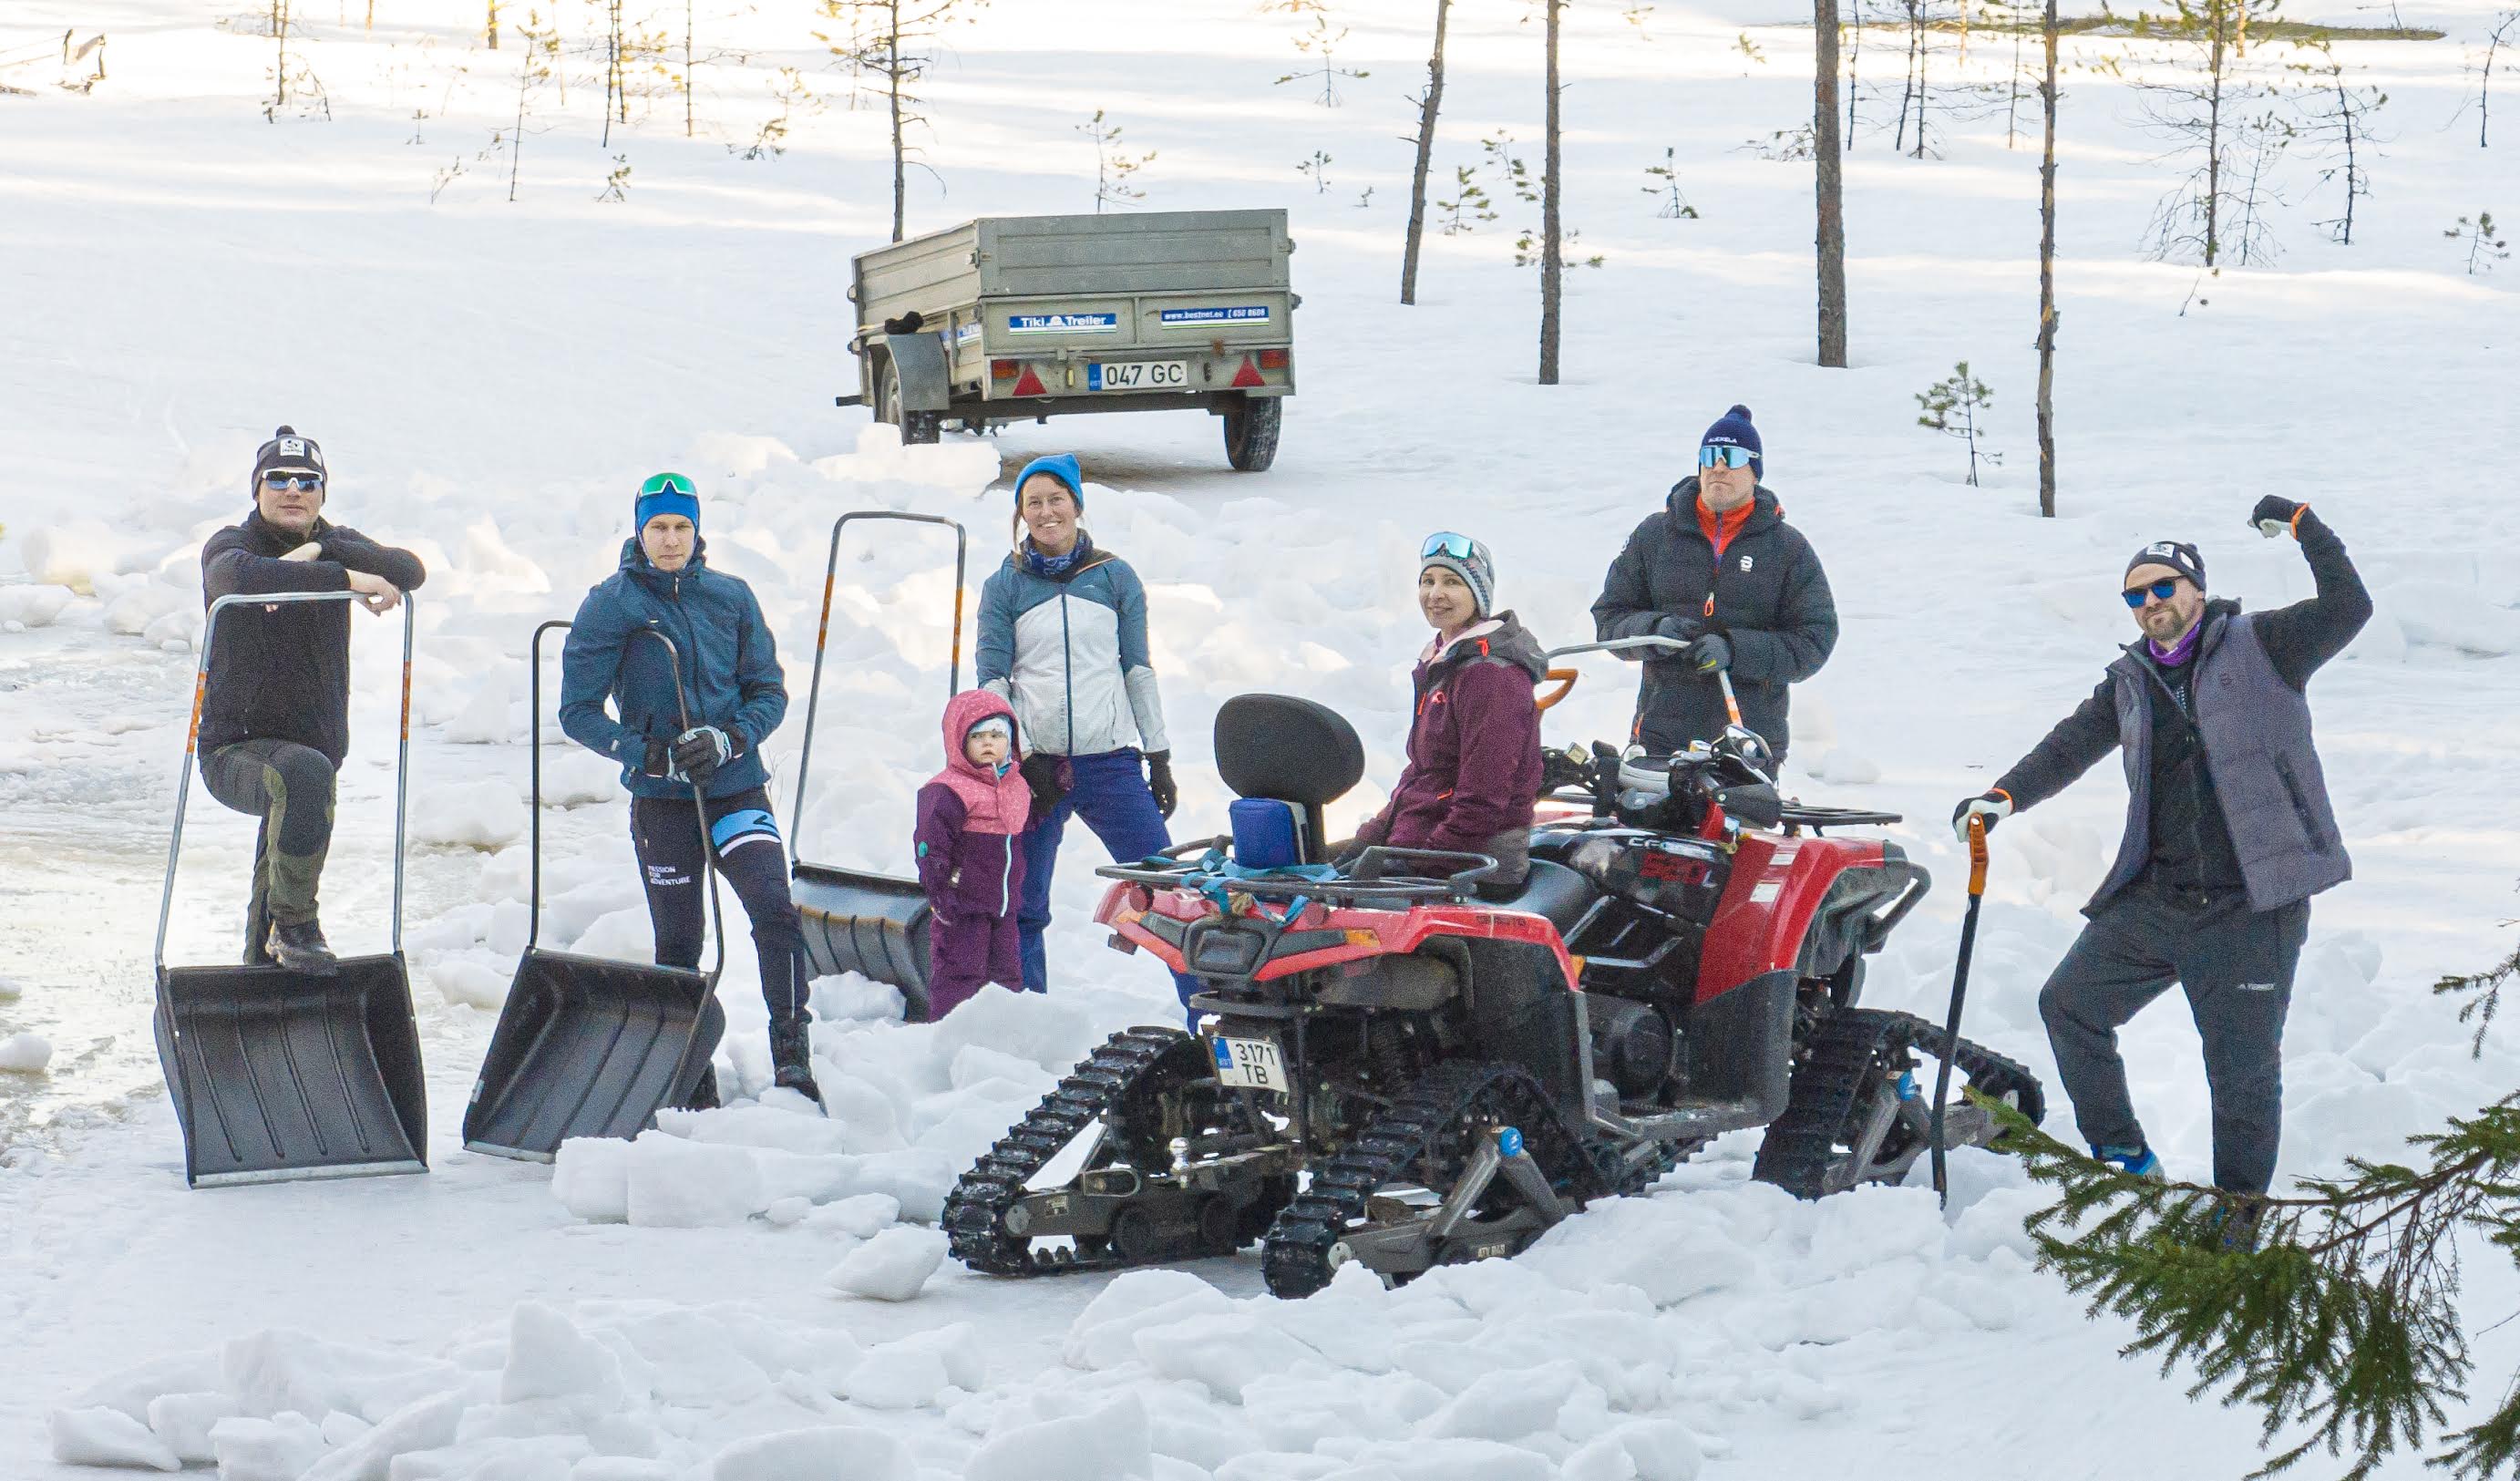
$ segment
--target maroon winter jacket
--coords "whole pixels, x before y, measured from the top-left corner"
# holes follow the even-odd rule
[[[1384,809],[1357,830],[1357,842],[1489,853],[1503,866],[1492,883],[1516,883],[1527,872],[1529,828],[1542,778],[1539,714],[1532,688],[1547,672],[1540,645],[1508,610],[1468,630],[1438,653],[1432,641],[1414,673],[1415,714],[1407,747],[1409,759]]]

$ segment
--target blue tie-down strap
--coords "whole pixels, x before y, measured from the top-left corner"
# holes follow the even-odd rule
[[[765,841],[777,845],[780,839],[774,817],[766,810],[754,808],[731,811],[716,821],[710,828],[710,840],[720,858],[746,844]]]

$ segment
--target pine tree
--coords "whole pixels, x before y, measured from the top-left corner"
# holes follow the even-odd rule
[[[1127,205],[1143,200],[1146,192],[1130,183],[1135,173],[1156,158],[1154,150],[1137,156],[1121,150],[1122,126],[1106,122],[1104,111],[1098,109],[1087,123],[1077,125],[1075,130],[1088,136],[1094,144],[1097,159],[1096,214],[1100,214],[1105,204]]]
[[[1999,1106],[2008,1129],[2004,1144],[2059,1199],[2028,1221],[2041,1264],[2090,1300],[2089,1312],[2127,1319],[2138,1333],[2121,1351],[2195,1374],[2187,1392],[2259,1411],[2262,1447],[2273,1452],[2258,1475],[2286,1471],[2319,1450],[2348,1463],[2344,1481],[2362,1481],[2392,1454],[2429,1450],[2431,1462],[2467,1481],[2520,1470],[2520,1381],[2506,1380],[2500,1399],[2479,1423],[2445,1432],[2450,1405],[2464,1400],[2474,1362],[2459,1307],[2458,1236],[2473,1234],[2507,1252],[2520,1252],[2520,1096],[2511,1096],[2410,1141],[2407,1163],[2348,1159],[2345,1176],[2304,1181],[2296,1193],[2272,1198],[2128,1175],[2058,1142]],[[2520,980],[2520,950],[2492,968],[2437,981],[2435,993],[2469,998],[2459,1021],[2477,1021],[2479,1049],[2502,988]]]
[[[2466,270],[2471,277],[2481,270],[2491,271],[2495,261],[2508,259],[2507,241],[2496,239],[2497,226],[2490,211],[2480,211],[2475,218],[2460,217],[2456,226],[2444,232],[2444,237],[2464,242],[2468,247]]]
[[[1914,396],[1920,408],[1918,425],[1965,442],[1969,460],[1966,481],[1971,487],[1979,484],[1978,463],[2000,464],[2002,456],[1982,450],[1978,414],[1992,407],[1990,388],[1973,377],[1965,360],[1957,363],[1955,374]]]
[[[936,62],[945,30],[958,21],[970,22],[969,10],[988,4],[988,0],[818,0],[821,16],[849,25],[845,37],[818,31],[814,33],[856,80],[872,76],[875,81],[855,83],[884,98],[889,119],[892,171],[891,241],[904,240],[906,170],[914,162],[906,135],[911,126],[925,123],[914,86]]]
[[[2341,183],[2345,194],[2340,216],[2324,223],[2341,245],[2352,246],[2357,202],[2371,194],[2369,167],[2378,153],[2370,119],[2388,100],[2376,87],[2349,85],[2344,67],[2323,36],[2305,43],[2313,58],[2291,67],[2309,78],[2314,92],[2304,109],[2303,133],[2333,161],[2318,174],[2322,183]]]

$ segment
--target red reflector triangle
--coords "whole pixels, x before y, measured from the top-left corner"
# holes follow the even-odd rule
[[[1025,364],[1012,393],[1016,396],[1038,396],[1047,394],[1046,387],[1031,365]]]
[[[1266,383],[1250,357],[1246,356],[1231,383],[1234,387],[1261,386]]]

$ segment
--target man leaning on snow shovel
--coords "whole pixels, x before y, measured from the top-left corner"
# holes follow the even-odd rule
[[[259,817],[245,959],[248,965],[274,963],[292,972],[330,973],[336,965],[317,919],[317,891],[333,827],[336,777],[347,749],[348,638],[347,603],[232,607],[217,624],[200,718],[200,766],[206,788],[225,807]],[[350,591],[371,612],[387,612],[426,579],[422,561],[410,552],[381,545],[323,518],[327,473],[317,442],[283,425],[257,452],[251,480],[256,509],[244,521],[213,534],[202,549],[203,603],[240,593]]]
[[[2138,551],[2125,571],[2122,595],[2143,636],[2113,662],[2094,692],[1991,789],[1955,810],[1956,831],[1981,814],[1989,827],[2060,791],[2115,747],[2122,748],[2131,798],[2118,857],[2084,912],[2091,920],[2040,994],[2039,1005],[2079,1127],[2097,1157],[2138,1176],[2161,1176],[2132,1105],[2115,1031],[2177,981],[2183,986],[2202,1043],[2212,1108],[2216,1186],[2247,1194],[2266,1193],[2275,1169],[2281,1103],[2281,1033],[2313,896],[2352,874],[2324,785],[2304,690],[2311,675],[2347,646],[2372,614],[2372,603],[2338,539],[2306,505],[2268,495],[2250,519],[2267,536],[2294,535],[2317,582],[2314,598],[2270,612],[2242,613],[2234,601],[2207,597],[2205,567],[2194,545],[2164,541]]]

